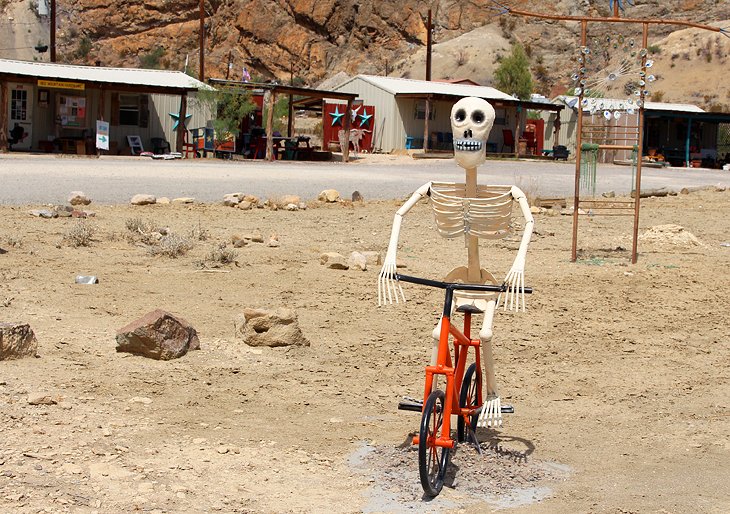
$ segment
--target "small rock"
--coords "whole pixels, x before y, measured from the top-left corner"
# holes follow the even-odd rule
[[[200,346],[197,332],[188,322],[165,311],[157,309],[136,320],[117,331],[116,339],[117,343],[116,351],[131,353],[158,360],[168,360],[182,357],[190,350],[198,350]]]
[[[299,208],[298,204],[290,203],[285,206],[285,210],[290,211],[298,211],[299,209]]]
[[[350,269],[365,271],[367,270],[367,260],[365,256],[359,252],[352,252],[349,257],[347,263]]]
[[[253,206],[251,202],[246,200],[242,200],[237,206],[239,209],[244,210],[251,210]]]
[[[39,210],[33,210],[29,211],[29,214],[36,217],[47,218],[54,218],[58,216],[58,213],[54,211],[42,209],[37,209]]]
[[[32,357],[36,356],[38,343],[33,331],[29,324],[17,323],[6,323],[0,322],[0,361],[28,357]]]
[[[64,463],[61,467],[61,471],[67,474],[81,474],[83,473],[83,469],[81,466],[71,463]]]
[[[243,196],[243,201],[247,201],[251,203],[251,205],[259,205],[260,203],[260,199],[256,196],[247,194]]]
[[[57,217],[64,218],[72,217],[73,216],[73,212],[78,212],[80,211],[71,210],[73,211],[68,211],[64,209],[56,209],[55,211],[57,215]]]
[[[54,405],[58,403],[54,397],[48,393],[33,393],[29,394],[27,402],[30,405]]]
[[[718,192],[725,192],[727,189],[727,187],[723,185],[718,185],[715,187],[715,191]]]
[[[153,401],[149,398],[145,397],[134,397],[129,400],[129,403],[141,403],[147,405],[151,404],[152,402]]]
[[[301,198],[297,195],[283,195],[279,200],[278,204],[282,206],[287,206],[290,204],[298,205],[301,201]]]
[[[606,198],[615,198],[616,196],[615,191],[611,190],[613,191],[609,191],[602,193],[602,196]]]
[[[299,209],[302,210],[306,210],[307,208],[307,204],[304,202],[300,202],[298,205]]]
[[[348,265],[344,256],[336,252],[327,252],[320,255],[320,264],[325,265],[329,268],[334,269],[341,269],[345,270],[348,269]]]
[[[378,266],[382,265],[382,260],[381,253],[377,251],[362,251],[361,254],[365,256],[367,264],[373,266]]]
[[[133,205],[148,205],[156,203],[156,198],[154,195],[146,194],[136,194],[131,198],[130,203]]]
[[[223,201],[223,205],[227,206],[231,206],[235,207],[240,203],[242,194],[240,193],[232,193],[224,195]]]
[[[530,207],[530,212],[533,214],[540,214],[541,212],[541,208],[533,205],[533,206]]]
[[[172,203],[174,203],[191,204],[195,202],[195,199],[191,197],[180,197],[172,200]]]
[[[359,191],[354,191],[352,194],[352,201],[355,202],[363,202],[364,200],[363,196],[362,195]]]
[[[262,243],[265,241],[261,232],[257,230],[256,230],[251,234],[250,239],[251,241],[257,243]]]
[[[71,212],[70,215],[75,218],[82,218],[82,219],[87,217],[87,215],[85,211],[84,211],[75,210]]]
[[[67,199],[69,204],[73,206],[82,205],[88,205],[91,203],[91,199],[87,195],[81,191],[74,191],[69,194]]]
[[[158,204],[162,204],[166,205],[171,203],[171,200],[167,197],[161,197],[156,199],[156,203]]]
[[[96,216],[96,212],[95,211],[85,210],[83,211],[82,212],[86,215],[87,219],[89,217],[94,217]]]
[[[240,248],[245,246],[249,243],[243,238],[237,235],[233,235],[231,238],[231,243],[233,244],[234,248]]]
[[[267,244],[268,247],[278,247],[280,246],[280,242],[277,233],[276,235],[275,233],[271,235]]]
[[[245,343],[250,346],[262,346],[275,347],[296,345],[301,346],[310,346],[309,342],[302,334],[295,311],[284,308],[279,308],[272,310],[246,308],[236,319],[234,323],[237,336],[242,337]]]
[[[340,194],[337,190],[333,189],[323,190],[319,195],[317,200],[328,203],[334,203],[340,200]]]

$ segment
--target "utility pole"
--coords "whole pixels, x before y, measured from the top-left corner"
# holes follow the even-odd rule
[[[431,9],[428,10],[427,27],[427,43],[426,66],[426,81],[431,81],[431,65],[432,43],[432,13]]]
[[[56,62],[56,0],[50,0],[50,62]]]
[[[204,56],[205,34],[205,15],[204,0],[199,0],[199,14],[200,18],[199,37],[199,80],[203,83],[205,80],[205,69]]]

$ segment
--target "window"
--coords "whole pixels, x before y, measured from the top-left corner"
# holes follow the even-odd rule
[[[124,125],[139,126],[140,117],[139,96],[137,95],[131,95],[119,94],[119,125]]]
[[[417,100],[415,103],[415,108],[414,119],[425,120],[426,100]],[[429,116],[429,120],[434,120],[435,116],[435,106],[433,102],[431,102]]]
[[[11,92],[11,109],[10,118],[13,120],[20,120],[24,121],[27,120],[28,96],[28,92],[25,90],[21,90],[13,89]]]

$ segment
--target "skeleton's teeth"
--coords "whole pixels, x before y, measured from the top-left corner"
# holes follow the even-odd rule
[[[481,151],[482,147],[482,142],[477,140],[461,139],[454,140],[454,144],[456,151]]]

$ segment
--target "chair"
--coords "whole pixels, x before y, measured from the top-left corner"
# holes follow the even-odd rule
[[[187,158],[192,154],[192,158],[196,158],[199,157],[195,144],[189,142],[189,137],[188,130],[184,129],[184,133],[183,144],[184,157]]]
[[[534,131],[524,131],[523,136],[526,140],[526,148],[529,155],[537,155],[537,145],[536,136]]]
[[[165,138],[154,137],[150,139],[153,149],[153,153],[159,155],[159,154],[170,153],[171,149],[170,144]]]
[[[510,153],[514,153],[515,142],[513,134],[511,129],[503,129],[503,141],[501,149],[501,153],[505,153],[503,151],[506,146],[510,147]]]

